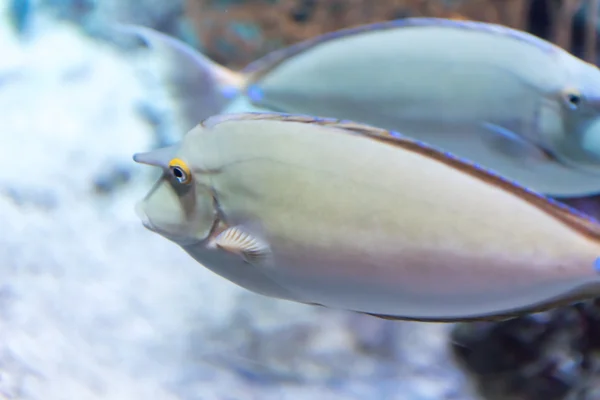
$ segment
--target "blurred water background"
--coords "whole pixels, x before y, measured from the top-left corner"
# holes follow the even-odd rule
[[[587,60],[597,63],[598,1],[592,0],[21,0],[0,0],[0,311],[0,398],[42,400],[143,399],[172,400],[323,399],[398,400],[600,400],[600,303],[592,302],[500,323],[432,324],[387,321],[372,317],[279,301],[252,294],[205,270],[176,246],[143,228],[133,211],[135,202],[145,194],[155,175],[130,161],[132,153],[152,148],[165,137],[176,138],[183,134],[176,114],[178,103],[164,87],[161,72],[141,45],[117,46],[109,39],[109,24],[118,21],[140,24],[176,36],[221,64],[238,69],[274,49],[330,31],[354,25],[419,15],[471,19],[500,23],[528,31],[552,41]]]

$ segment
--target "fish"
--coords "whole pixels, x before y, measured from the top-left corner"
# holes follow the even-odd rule
[[[185,130],[191,129],[203,120],[222,111],[237,93],[241,83],[239,74],[231,71],[217,64],[189,45],[175,38],[150,28],[136,25],[116,24],[112,27],[115,35],[142,39],[146,45],[151,47],[158,56],[154,58],[163,78],[163,83],[172,98],[176,99],[180,105],[177,115]]]
[[[434,18],[405,18],[335,31],[270,53],[241,70],[222,73],[224,69],[204,56],[186,64],[176,56],[169,57],[179,74],[185,64],[207,75],[222,77],[214,80],[217,92],[228,93],[231,101],[222,109],[211,109],[211,113],[274,112],[311,115],[328,118],[347,119],[395,131],[444,149],[488,168],[533,190],[555,197],[580,197],[600,194],[600,69],[557,46],[531,34],[500,25],[475,21]],[[144,28],[129,27],[129,32],[144,37],[158,49],[165,38]],[[213,96],[214,90],[198,91],[189,97],[199,100]],[[196,52],[190,48],[186,56]]]
[[[486,168],[398,132],[351,121],[280,113],[219,114],[204,120],[173,145],[134,154],[133,161],[162,170],[161,177],[135,208],[143,227],[176,244],[206,269],[249,291],[276,299],[371,315],[386,319],[432,322],[449,322],[503,319],[568,304],[600,295],[600,222],[586,214],[510,180]]]

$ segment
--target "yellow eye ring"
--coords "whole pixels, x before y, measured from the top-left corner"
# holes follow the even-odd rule
[[[181,184],[188,184],[192,181],[192,176],[191,171],[187,164],[182,160],[178,158],[173,158],[169,163],[169,168],[173,177]]]

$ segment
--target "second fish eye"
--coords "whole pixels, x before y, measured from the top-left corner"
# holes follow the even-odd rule
[[[578,91],[570,90],[572,91],[567,91],[565,94],[565,100],[566,102],[568,107],[574,110],[580,107],[581,104],[583,99],[582,100],[582,96]]]

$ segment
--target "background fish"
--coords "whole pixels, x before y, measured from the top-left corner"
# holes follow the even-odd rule
[[[236,94],[243,83],[243,78],[240,74],[231,71],[215,63],[182,41],[149,28],[140,26],[119,24],[114,26],[114,30],[118,35],[136,36],[144,40],[146,44],[152,48],[157,56],[155,59],[165,78],[165,85],[172,95],[182,106],[178,116],[187,129],[191,129],[199,122],[222,111]]]
[[[557,46],[524,32],[488,23],[430,18],[409,18],[337,31],[272,53],[250,65],[240,73],[219,73],[223,68],[189,50],[182,55],[195,58],[189,65],[208,76],[223,77],[214,81],[222,93],[231,94],[234,86],[241,92],[222,112],[261,112],[276,111],[355,120],[383,128],[395,130],[486,166],[537,191],[554,196],[585,196],[600,192],[600,71],[593,65],[579,59]],[[216,100],[215,91],[197,89],[196,118],[215,114],[218,107],[204,107],[206,96]],[[147,38],[150,43],[163,45],[167,40],[159,34],[143,28],[129,27],[129,31]],[[178,66],[187,64],[172,58],[173,64]]]
[[[600,294],[600,223],[570,208],[503,179],[486,170],[424,144],[392,132],[357,123],[269,113],[223,115],[207,119],[174,146],[133,156],[137,162],[161,167],[164,174],[137,209],[146,227],[180,245],[186,252],[212,271],[247,289],[273,297],[399,319],[447,321],[497,317],[534,311]]]

